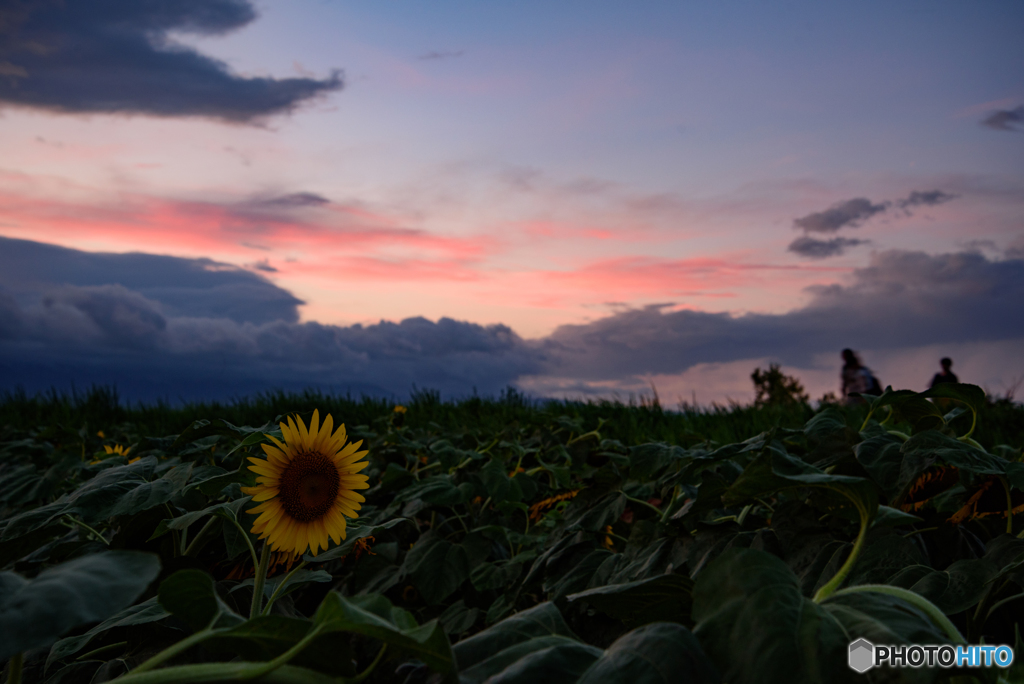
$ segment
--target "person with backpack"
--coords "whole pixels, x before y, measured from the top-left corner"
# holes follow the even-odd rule
[[[882,394],[882,389],[879,382],[870,369],[863,365],[853,350],[847,348],[842,351],[842,356],[844,363],[841,373],[841,388],[842,396],[847,405],[855,405],[864,402],[863,398],[854,395],[858,393],[877,395]]]

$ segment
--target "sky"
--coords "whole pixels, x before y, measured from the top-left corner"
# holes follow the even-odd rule
[[[752,369],[778,362],[816,397],[839,388],[840,349],[853,347],[884,384],[922,390],[947,355],[961,379],[1002,395],[1024,382],[1024,49],[1024,6],[1017,2],[720,3],[577,1],[355,3],[336,0],[98,0],[89,4],[9,0],[0,11],[0,390],[115,384],[128,399],[222,399],[278,387],[407,397],[412,389],[437,389],[446,397],[497,393],[510,385],[535,396],[613,398],[657,391],[665,405],[752,400]]]

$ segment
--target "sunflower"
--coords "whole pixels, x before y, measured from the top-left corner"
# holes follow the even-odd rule
[[[337,544],[346,537],[345,516],[355,518],[365,498],[353,490],[369,488],[367,475],[356,474],[368,465],[368,461],[360,461],[369,451],[357,451],[362,441],[346,445],[347,435],[343,424],[332,434],[333,420],[329,414],[319,426],[319,413],[315,410],[308,430],[298,416],[288,418],[288,424],[280,423],[284,443],[267,434],[274,445],[261,445],[268,458],[249,458],[253,465],[248,468],[259,475],[256,486],[242,489],[260,504],[246,512],[259,514],[251,530],[275,550],[300,555],[309,548],[314,556],[322,549],[328,549],[328,536]]]
[[[107,457],[114,456],[122,456],[127,458],[132,446],[125,447],[117,444],[113,448],[108,445],[103,445],[105,452],[105,456],[96,458],[89,462],[89,465],[95,465],[104,461]],[[128,460],[128,465],[140,460],[141,457],[136,457]]]

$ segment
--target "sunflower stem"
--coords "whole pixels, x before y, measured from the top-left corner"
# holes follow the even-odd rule
[[[372,673],[383,657],[387,649],[387,644],[384,643],[375,658],[365,670],[353,677],[346,680],[346,684],[357,684],[363,681]]]
[[[23,653],[18,653],[10,657],[9,662],[7,684],[21,684],[22,678]]]
[[[258,567],[259,563],[259,559],[248,533],[236,519],[232,517],[231,521],[242,535],[249,549],[254,568]]]
[[[72,524],[68,526],[76,526],[86,531],[96,538],[95,539],[109,546],[109,541],[99,532],[90,526],[83,522],[78,520],[72,516],[66,514],[65,518]]]
[[[140,671],[141,666],[117,680],[126,684],[182,684],[186,682],[207,682],[254,679],[280,668],[306,648],[320,633],[320,627],[314,627],[306,636],[287,651],[273,660],[262,662],[249,662],[241,661],[222,663],[206,663],[177,666],[154,672]],[[214,630],[204,630],[192,637],[201,635],[205,638],[212,634]]]
[[[258,567],[254,579],[253,596],[250,614],[250,619],[260,616],[265,582],[269,564],[270,555],[269,544],[265,543],[262,549]]]
[[[849,556],[844,564],[830,581],[818,589],[813,598],[814,602],[819,604],[839,589],[852,569],[864,544],[871,520],[871,516],[862,504],[851,498],[857,509],[860,517],[860,530]]]
[[[219,519],[215,516],[211,516],[207,523],[200,530],[192,541],[188,545],[183,554],[188,557],[193,557],[197,555],[213,535],[213,530]]]
[[[166,661],[176,656],[210,637],[214,632],[214,630],[207,628],[193,634],[173,644],[167,648],[153,656],[132,670],[129,675],[141,674],[154,668]]]
[[[261,615],[268,615],[274,602],[278,599],[281,593],[291,576],[306,565],[306,561],[302,561],[285,576],[278,585],[262,611]]]

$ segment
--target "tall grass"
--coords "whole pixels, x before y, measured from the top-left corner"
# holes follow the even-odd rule
[[[701,406],[682,404],[674,409],[665,409],[656,398],[593,401],[534,399],[508,387],[498,398],[475,397],[459,400],[442,400],[438,392],[414,391],[403,419],[406,425],[441,433],[460,432],[497,435],[511,427],[528,432],[549,428],[562,416],[591,431],[601,422],[600,435],[627,445],[656,441],[686,446],[699,442],[730,443],[743,440],[775,426],[799,428],[818,410],[802,402],[758,407],[740,404]],[[352,427],[383,428],[395,407],[388,399],[329,395],[312,389],[301,393],[268,392],[227,403],[212,402],[181,405],[129,403],[121,400],[113,387],[94,387],[84,392],[51,392],[30,396],[20,390],[0,395],[0,431],[4,439],[16,438],[18,434],[95,434],[98,430],[115,431],[125,437],[175,435],[196,420],[220,418],[236,425],[259,426],[292,412],[309,413],[315,408]],[[980,418],[976,436],[983,445],[1008,444],[1019,448],[1024,441],[1024,407],[1006,399],[991,402]],[[852,427],[858,427],[865,416],[862,407],[839,407]]]

